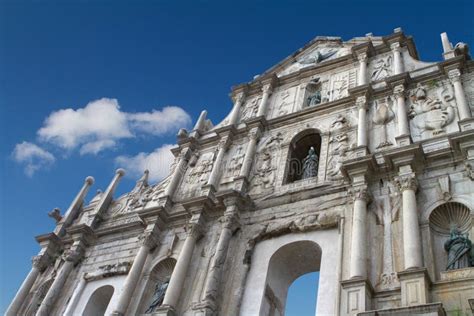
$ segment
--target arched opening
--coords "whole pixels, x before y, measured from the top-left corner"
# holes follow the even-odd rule
[[[287,164],[286,169],[285,184],[304,179],[313,178],[317,176],[319,162],[321,143],[321,137],[317,130],[313,129],[310,129],[303,131],[294,137],[290,144]],[[311,152],[313,148],[315,152]]]
[[[321,248],[315,243],[311,241],[297,241],[285,245],[280,248],[274,253],[270,259],[265,287],[265,291],[260,311],[260,315],[267,316],[278,316],[285,315],[285,310],[289,287],[299,277],[312,272],[319,272],[321,261]],[[314,290],[318,285],[314,284]]]
[[[96,289],[91,296],[88,301],[82,315],[87,316],[103,316],[105,313],[112,297],[114,292],[114,288],[110,285],[106,285]]]
[[[319,272],[312,272],[306,274],[299,277],[290,285],[287,296],[287,301],[285,311],[286,316],[313,315],[316,313],[317,301],[317,296],[319,285]]]
[[[146,294],[144,300],[143,312],[146,314],[150,314],[156,311],[157,308],[162,304],[169,282],[172,273],[176,263],[176,260],[173,258],[166,258],[158,263],[151,271],[150,278],[146,288]]]
[[[472,249],[466,249],[468,243],[465,239],[473,239],[473,236],[468,236],[472,226],[471,213],[468,207],[463,204],[456,202],[449,202],[440,205],[433,210],[429,216],[429,223],[431,238],[434,266],[438,279],[443,271],[453,270],[468,267],[472,265]]]

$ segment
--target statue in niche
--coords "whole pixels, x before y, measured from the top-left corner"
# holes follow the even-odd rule
[[[451,228],[450,239],[445,242],[444,247],[448,254],[447,270],[452,270],[464,268],[473,266],[473,259],[471,253],[472,243],[467,236],[462,234],[460,230],[457,227]]]
[[[314,148],[315,147],[310,147],[308,154],[303,160],[302,162],[303,166],[303,170],[302,179],[306,179],[314,177],[316,177],[318,172],[318,162],[319,160]]]
[[[157,283],[151,302],[150,306],[148,308],[145,312],[145,314],[149,314],[155,312],[157,308],[158,307],[162,305],[169,283],[169,279],[166,279],[165,281],[161,283]]]
[[[321,103],[322,101],[321,89],[321,85],[319,82],[319,78],[317,78],[308,83],[308,84],[307,88],[309,93],[310,93],[308,98],[307,99],[307,104],[309,107],[317,105]]]
[[[426,90],[419,82],[417,88],[411,97],[412,99],[412,103],[409,116],[414,121],[415,125],[423,131],[433,131],[433,136],[444,132],[444,127],[451,123],[454,119],[455,115],[454,104],[453,106],[454,98],[451,87],[444,85],[438,89],[438,98],[432,98],[428,97]]]

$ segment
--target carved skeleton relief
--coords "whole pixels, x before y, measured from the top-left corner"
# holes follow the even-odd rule
[[[453,89],[449,82],[431,84],[435,87],[427,92],[427,88],[419,83],[416,88],[411,94],[411,104],[409,116],[415,128],[419,130],[419,136],[423,139],[433,135],[437,135],[446,132],[446,127],[455,120],[455,103]]]

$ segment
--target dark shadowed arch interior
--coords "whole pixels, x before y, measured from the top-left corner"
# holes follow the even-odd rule
[[[288,156],[287,169],[285,180],[285,183],[290,183],[299,180],[301,180],[303,172],[303,167],[302,163],[303,159],[307,156],[310,148],[313,146],[319,159],[320,154],[321,142],[321,137],[317,130],[313,129],[308,129],[301,132],[295,136],[290,144],[290,151]]]
[[[103,316],[105,313],[112,297],[114,292],[114,288],[109,285],[105,285],[96,289],[89,299],[88,303],[87,303],[82,316]]]
[[[288,290],[291,284],[299,277],[307,273],[319,271],[321,262],[321,248],[315,242],[309,241],[298,241],[284,245],[275,252],[270,259],[266,282],[265,294],[263,300],[260,315],[271,316],[284,315],[285,308]]]

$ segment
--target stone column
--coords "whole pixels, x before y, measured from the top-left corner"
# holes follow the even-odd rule
[[[162,306],[165,308],[175,309],[178,302],[184,283],[195,246],[197,240],[202,233],[201,229],[201,224],[199,223],[201,216],[200,214],[194,214],[190,222],[186,239],[175,266],[170,279],[170,282],[165,295]]]
[[[257,117],[264,116],[265,116],[268,104],[268,99],[270,95],[272,92],[272,85],[270,84],[265,84],[262,89],[263,93],[262,97],[257,114]]]
[[[138,252],[134,260],[120,293],[117,304],[114,311],[112,315],[120,316],[125,315],[126,312],[134,291],[141,275],[146,261],[149,253],[158,243],[156,235],[158,231],[154,230],[156,226],[147,232],[143,235],[143,243]]]
[[[366,261],[367,251],[366,247],[367,241],[367,230],[366,226],[367,216],[367,209],[368,195],[367,188],[364,184],[364,186],[355,187],[351,190],[354,197],[354,203],[352,225],[351,250],[350,263],[350,278],[355,278],[357,277],[366,278]]]
[[[358,108],[358,125],[357,142],[357,146],[367,146],[367,113],[366,113],[368,108],[367,105],[367,101],[365,96],[361,96],[363,97],[358,97],[356,101],[356,104]]]
[[[235,204],[227,206],[223,221],[223,225],[217,245],[215,254],[211,264],[204,288],[205,294],[204,298],[207,305],[215,308],[217,298],[219,291],[219,287],[222,275],[223,266],[227,257],[227,252],[232,234],[237,224],[237,207]]]
[[[250,173],[255,154],[257,142],[260,132],[258,128],[254,128],[250,131],[249,136],[249,140],[248,145],[246,149],[246,152],[243,163],[240,173],[240,176],[244,177],[248,177]]]
[[[400,43],[396,42],[397,43],[392,43],[390,46],[392,50],[393,54],[394,66],[394,75],[400,74],[404,72],[404,68],[403,59],[401,53],[401,48]]]
[[[405,101],[405,89],[403,85],[396,85],[393,92],[396,100],[397,108],[398,130],[398,137],[403,136],[410,135],[410,131],[409,126],[407,113]]]
[[[223,158],[228,146],[229,142],[229,138],[225,137],[219,142],[218,147],[218,151],[217,156],[213,164],[213,167],[209,177],[208,184],[214,186],[215,188],[218,184],[222,162]]]
[[[21,307],[29,293],[37,278],[40,273],[45,269],[47,265],[43,256],[37,256],[33,258],[33,262],[32,267],[26,278],[21,285],[13,300],[7,309],[5,315],[9,316],[13,316],[17,315]]]
[[[187,166],[189,155],[189,149],[187,148],[183,148],[179,156],[178,160],[178,164],[174,167],[173,174],[172,174],[170,182],[166,188],[165,195],[171,197],[173,196],[180,181],[185,171],[186,166]]]
[[[471,111],[465,96],[464,90],[461,81],[461,74],[459,69],[453,69],[448,72],[448,75],[454,87],[454,92],[457,106],[460,118],[460,120],[463,120],[471,118]]]
[[[362,53],[357,56],[359,61],[359,68],[358,81],[358,85],[364,85],[368,83],[367,76],[367,62],[368,58],[366,53]]]
[[[405,270],[412,268],[419,268],[423,266],[422,259],[422,253],[420,233],[416,197],[416,190],[417,186],[415,174],[413,173],[405,173],[396,178],[396,181],[402,193],[402,201],[403,205],[402,207],[403,237],[404,259],[404,266]]]
[[[245,94],[244,92],[240,92],[236,94],[233,108],[230,115],[229,121],[229,125],[237,125],[238,118],[240,113],[240,109],[243,102],[244,96],[245,98]]]
[[[68,304],[64,313],[64,316],[73,316],[74,311],[81,296],[87,282],[85,278],[85,274],[81,276],[78,284],[75,289],[71,298]]]
[[[83,254],[82,248],[73,245],[73,247],[64,253],[65,261],[58,273],[46,295],[41,304],[35,316],[47,316],[51,315],[51,311],[54,305],[61,294],[64,285],[71,272],[78,261],[82,258]]]

